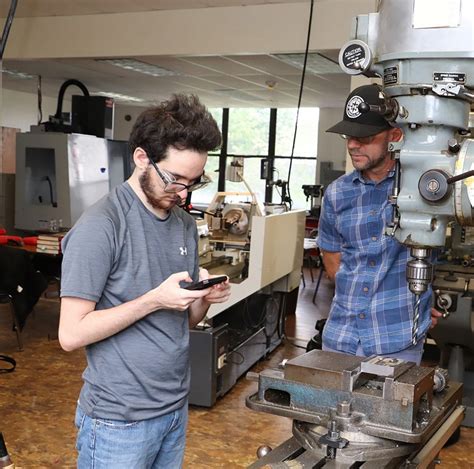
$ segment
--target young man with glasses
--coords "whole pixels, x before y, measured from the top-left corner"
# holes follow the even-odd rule
[[[398,142],[404,137],[400,128],[391,126],[380,114],[372,110],[365,113],[361,112],[359,106],[363,102],[376,107],[384,104],[379,85],[366,85],[355,89],[347,98],[343,120],[326,131],[339,134],[346,140],[348,152],[355,170],[337,179],[325,190],[319,224],[318,244],[322,252],[324,265],[329,278],[335,281],[335,295],[323,333],[323,350],[334,351],[362,356],[379,355],[399,358],[420,364],[425,336],[432,322],[430,318],[431,304],[431,291],[426,292],[421,299],[419,330],[416,346],[412,342],[413,296],[409,290],[405,275],[407,262],[410,258],[409,249],[393,238],[384,234],[384,227],[391,221],[393,208],[387,199],[392,192],[395,164],[388,149],[389,142]],[[441,314],[433,309],[433,325]]]
[[[208,152],[220,146],[221,134],[215,121],[196,96],[174,95],[171,99],[146,110],[138,117],[130,136],[129,144],[135,167],[131,177],[84,213],[63,241],[63,255],[59,339],[63,348],[68,351],[86,346],[87,366],[76,412],[78,468],[177,468],[181,466],[184,452],[190,372],[189,367],[189,329],[202,320],[211,304],[225,302],[231,293],[227,282],[199,291],[183,289],[186,283],[209,278],[208,272],[198,267],[198,238],[195,220],[181,208],[189,192],[202,187],[209,181],[204,172]]]

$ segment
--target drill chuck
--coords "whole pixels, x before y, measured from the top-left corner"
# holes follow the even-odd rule
[[[411,292],[418,295],[422,294],[428,289],[433,277],[433,265],[425,259],[430,255],[430,249],[412,248],[411,251],[411,255],[415,258],[408,261],[406,271],[406,278]]]

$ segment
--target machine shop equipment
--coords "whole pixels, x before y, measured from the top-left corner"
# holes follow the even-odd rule
[[[250,367],[277,347],[282,340],[289,295],[298,288],[301,274],[305,221],[305,210],[267,214],[248,185],[248,192],[218,192],[206,209],[201,211],[204,215],[204,220],[197,223],[200,234],[200,266],[207,269],[211,274],[227,274],[232,285],[230,298],[226,303],[212,305],[204,321],[190,332],[191,364],[191,386],[189,400],[190,404],[211,407],[217,399],[231,389],[236,382]],[[228,170],[228,178],[243,182],[241,178],[242,163],[237,161]]]
[[[17,134],[16,140],[15,225],[15,229],[29,231],[56,231],[71,228],[85,209],[107,194],[111,189],[125,180],[130,171],[128,164],[128,152],[126,142],[105,139],[90,135],[35,131]]]
[[[383,83],[381,94],[385,104],[379,107],[369,105],[361,99],[355,106],[357,112],[375,111],[403,130],[404,140],[388,144],[395,161],[395,182],[390,201],[393,206],[393,220],[385,232],[411,248],[412,259],[407,266],[407,281],[414,296],[413,343],[418,341],[418,308],[420,295],[430,289],[434,278],[434,288],[440,290],[436,300],[445,306],[447,321],[435,329],[441,344],[473,343],[471,283],[459,267],[450,275],[439,264],[433,277],[432,250],[444,247],[451,223],[455,222],[466,231],[474,224],[474,149],[469,116],[474,94],[474,2],[458,0],[379,0],[377,12],[355,17],[350,41],[343,46],[339,55],[340,66],[347,74],[381,78]],[[293,437],[252,465],[252,469],[261,467],[344,468],[433,467],[438,453],[463,420],[465,411],[462,401],[463,384],[451,380],[441,392],[431,392],[446,380],[447,374],[407,363],[374,357],[368,359],[314,350],[286,363],[284,371],[268,370],[260,374],[258,392],[246,400],[250,408],[294,418]],[[465,314],[459,315],[446,303],[448,295]],[[466,245],[469,254],[462,259],[470,264],[473,253],[472,245]],[[450,332],[443,328],[454,319]],[[461,286],[464,290],[455,296],[454,291]]]
[[[283,370],[266,370],[250,377],[258,381],[258,392],[247,398],[246,405],[252,409],[288,417],[294,419],[292,437],[251,465],[248,469],[267,468],[332,468],[337,469],[364,468],[406,468],[429,467],[443,446],[459,425],[464,415],[464,409],[460,404],[462,397],[462,384],[449,380],[445,370],[422,367],[402,360],[375,356],[367,358],[314,350],[282,364]]]
[[[442,312],[445,319],[440,326],[435,328],[430,332],[441,352],[440,365],[448,369],[450,376],[457,381],[464,382],[464,393],[463,404],[466,408],[466,416],[463,422],[464,426],[474,427],[474,313],[473,308],[474,286],[474,227],[462,227],[456,224],[452,227],[450,239],[450,246],[439,255],[439,260],[435,267],[435,273],[432,286],[435,294],[435,307]]]
[[[347,73],[381,77],[383,81],[383,97],[386,103],[379,107],[362,102],[358,103],[358,111],[362,113],[372,110],[380,113],[389,121],[404,131],[403,141],[390,143],[396,163],[396,181],[391,199],[394,209],[392,222],[386,231],[411,248],[412,259],[407,266],[407,278],[410,289],[415,296],[414,307],[413,343],[417,342],[419,296],[429,288],[432,279],[431,248],[445,245],[448,223],[455,220],[462,226],[473,226],[474,184],[474,142],[469,136],[469,114],[474,95],[474,3],[469,1],[381,0],[377,13],[357,16],[353,24],[352,39],[342,47],[339,56],[340,67]]]
[[[302,185],[302,188],[307,201],[310,200],[310,204],[309,215],[313,217],[318,220],[320,215],[324,186],[320,185]]]
[[[32,231],[58,231],[71,228],[85,209],[107,194],[110,189],[123,182],[132,173],[128,156],[127,142],[112,140],[114,103],[112,99],[101,96],[90,96],[87,87],[80,81],[72,79],[64,82],[59,90],[56,113],[48,121],[32,127],[30,132],[17,134],[16,141],[15,228],[19,230]],[[62,111],[63,100],[66,89],[72,85],[79,87],[84,95],[73,95],[70,115]]]
[[[404,131],[403,141],[390,143],[396,163],[396,177],[391,202],[394,208],[392,222],[386,232],[411,248],[412,259],[407,266],[406,277],[414,297],[413,342],[418,341],[419,296],[429,289],[433,279],[432,248],[444,248],[449,227],[454,222],[465,234],[474,223],[474,141],[472,137],[472,116],[470,112],[474,99],[474,3],[469,1],[381,0],[378,13],[358,16],[353,23],[352,39],[342,47],[339,56],[340,67],[349,74],[362,74],[382,77],[384,105],[377,109],[362,102],[357,105],[361,113],[371,110],[380,112],[389,121]],[[471,276],[470,268],[460,262],[455,268],[440,264],[436,268],[435,290],[441,291],[436,297],[437,306],[448,320],[442,324],[443,331],[433,331],[443,348],[446,344],[457,345],[452,350],[452,369],[470,365],[461,360],[463,352],[459,347],[469,350],[474,340],[472,321],[472,294],[469,290]],[[474,245],[463,243],[464,260],[472,258]],[[462,373],[458,372],[455,377],[462,381]],[[466,397],[473,392],[466,386]],[[472,422],[470,409],[467,421]],[[454,286],[453,276],[460,285]],[[450,338],[446,337],[448,329],[452,334]],[[461,232],[455,227],[454,236]],[[460,314],[448,314],[455,310]]]

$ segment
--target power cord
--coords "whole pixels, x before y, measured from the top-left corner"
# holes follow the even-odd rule
[[[0,370],[0,374],[5,373],[10,373],[14,371],[16,367],[16,360],[11,357],[4,355],[0,355],[0,362],[5,362],[11,366],[6,368],[1,367]]]
[[[299,91],[297,110],[295,122],[295,126],[293,139],[289,165],[287,181],[288,187],[288,191],[289,207],[291,211],[292,206],[292,202],[290,190],[290,183],[292,167],[295,146],[298,126],[299,115],[301,104],[303,91],[304,87],[304,83],[306,72],[307,61],[309,50],[309,46],[311,34],[312,21],[314,4],[314,0],[311,0],[309,19],[306,44],[304,56],[304,60]]]

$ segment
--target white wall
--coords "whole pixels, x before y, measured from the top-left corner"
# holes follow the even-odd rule
[[[95,15],[36,17],[15,18],[12,27],[4,58],[12,59],[135,56],[178,55],[199,55],[291,52],[300,51],[305,40],[310,4],[309,0],[297,3],[171,10]],[[320,0],[314,3],[314,10],[310,50],[339,49],[347,40],[353,16],[376,11],[377,0]]]
[[[115,104],[114,121],[114,139],[119,140],[128,140],[129,135],[136,120],[138,116],[145,108],[137,106],[123,105]]]
[[[31,125],[36,125],[38,121],[38,111],[37,96],[33,94],[2,89],[1,113],[0,118],[0,125],[4,127],[20,128],[23,132],[29,131]],[[43,121],[47,121],[50,115],[54,115],[56,111],[57,100],[54,98],[43,97],[42,102]],[[71,103],[64,99],[63,106],[63,111],[70,111]]]
[[[38,120],[37,99],[37,95],[30,93],[26,93],[3,89],[1,96],[1,101],[0,126],[18,128],[23,132],[29,131],[31,125],[36,125]],[[131,106],[116,104],[115,108],[114,123],[114,139],[121,140],[128,140],[129,134],[136,119],[144,108],[136,106]],[[57,98],[42,97],[42,110],[43,114],[42,121],[47,121],[50,115],[55,115],[57,104]],[[66,99],[63,102],[63,112],[69,112],[71,108],[71,101]],[[125,116],[130,116],[130,120],[126,120]]]
[[[345,142],[336,134],[326,133],[326,129],[327,129],[341,120],[343,116],[343,109],[335,108],[321,108],[319,118],[318,141],[318,154],[316,178],[319,185],[320,163],[323,162],[329,161],[333,162],[333,170],[344,170],[345,168],[346,155]]]

